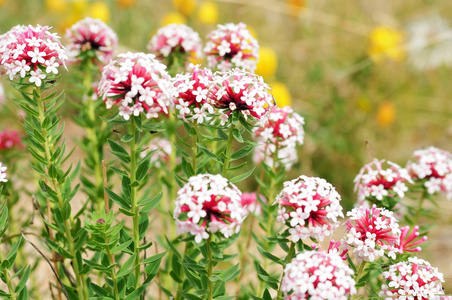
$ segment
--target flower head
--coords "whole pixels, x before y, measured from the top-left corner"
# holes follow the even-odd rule
[[[24,146],[19,135],[19,132],[17,131],[3,130],[5,131],[0,132],[0,151],[6,150],[14,148],[23,148]]]
[[[349,249],[353,249],[353,255],[360,261],[373,261],[380,256],[383,256],[386,250],[388,256],[395,258],[395,252],[398,252],[397,244],[399,244],[401,232],[399,228],[398,222],[393,216],[393,212],[373,205],[371,209],[360,207],[355,208],[346,215],[350,216],[349,220],[345,223],[347,236],[341,242]]]
[[[188,182],[178,191],[178,195],[173,216],[180,234],[189,233],[195,237],[195,242],[199,243],[204,239],[208,239],[210,234],[220,232],[225,238],[229,238],[233,234],[239,232],[241,225],[247,214],[247,210],[242,206],[241,199],[241,193],[238,188],[220,175],[200,174],[189,178]]]
[[[429,194],[435,194],[439,192],[443,192],[447,195],[448,199],[452,199],[452,154],[446,151],[433,147],[428,147],[430,148],[415,151],[412,160],[407,165],[407,169],[414,181],[423,183]]]
[[[358,194],[358,201],[367,200],[373,203],[381,203],[386,207],[391,209],[404,197],[405,193],[408,189],[405,182],[413,183],[407,171],[396,164],[385,160],[375,160],[364,166],[354,180],[355,184],[355,190]]]
[[[288,106],[281,108],[275,106],[269,111],[268,120],[262,127],[258,127],[253,131],[258,138],[266,143],[270,143],[278,145],[279,148],[286,147],[295,147],[297,144],[302,146],[304,139],[304,129],[303,131],[304,120],[301,116],[294,112],[292,108]]]
[[[269,86],[263,81],[262,77],[253,74],[240,69],[234,69],[230,71],[215,73],[209,95],[211,105],[220,110],[220,117],[222,125],[228,122],[232,113],[236,111],[242,114],[246,119],[250,116],[256,120],[260,120],[265,118],[270,108],[274,105],[272,96],[268,92]]]
[[[150,54],[128,52],[124,54],[120,54],[116,60],[112,61],[104,68],[99,86],[99,93],[106,104],[108,110],[114,105],[119,104],[119,115],[126,120],[130,119],[131,115],[137,116],[143,114],[148,118],[158,118],[160,114],[167,115],[172,104],[174,92],[170,77],[165,70],[165,66],[156,60],[154,55]]]
[[[336,253],[319,251],[307,251],[299,254],[285,267],[281,286],[281,290],[284,294],[284,299],[298,300],[299,299],[341,299],[346,300],[351,295],[356,294],[355,282],[352,277],[353,271],[343,261],[340,255]]]
[[[386,283],[382,285],[382,290],[379,295],[379,296],[389,300],[394,298],[401,299],[418,299],[423,300],[440,299],[440,295],[444,294],[441,283],[444,282],[443,274],[439,272],[437,268],[431,266],[430,263],[422,259],[418,259],[417,257],[409,257],[407,261],[391,265],[387,271],[383,272],[383,276]]]
[[[209,102],[209,89],[212,83],[213,74],[210,69],[204,68],[205,69],[200,69],[199,65],[190,65],[191,73],[179,74],[174,78],[174,84],[176,92],[175,103],[175,107],[178,112],[178,117],[182,119],[186,122],[195,122],[199,124],[211,120],[210,114],[214,113],[214,108]]]
[[[419,245],[427,240],[427,236],[423,236],[416,241],[413,241],[418,238],[420,234],[419,231],[419,227],[415,225],[412,231],[408,236],[410,229],[409,225],[401,228],[401,233],[399,241],[397,246],[399,254],[400,253],[401,254],[405,252],[421,252],[421,248],[417,245]]]
[[[93,19],[88,17],[76,23],[70,28],[66,30],[66,38],[68,41],[68,52],[71,62],[76,62],[88,58],[94,62],[98,60],[104,65],[108,63],[112,57],[114,49],[117,46],[118,40],[116,33],[103,22],[99,19]]]
[[[1,162],[0,163],[0,182],[7,182],[8,180],[6,178],[7,174],[6,173],[7,167],[3,166]]]
[[[65,64],[67,58],[65,49],[61,44],[57,35],[49,32],[50,27],[38,25],[36,28],[30,25],[28,27],[22,26],[17,26],[12,29],[6,34],[7,38],[2,38],[0,42],[0,61],[12,81],[16,77],[24,78],[29,76],[29,82],[33,83],[37,86],[41,86],[43,79],[58,73],[58,67]]]
[[[146,150],[140,153],[140,155],[143,159],[150,151],[156,151],[152,154],[150,162],[156,167],[159,168],[169,162],[172,152],[172,148],[171,143],[168,139],[156,137],[152,139]]]
[[[227,71],[233,68],[243,68],[250,71],[254,71],[258,60],[259,46],[256,40],[251,36],[250,32],[246,29],[246,25],[242,23],[237,24],[229,23],[224,25],[218,25],[218,29],[211,32],[207,37],[209,41],[208,41],[204,50],[210,68],[217,68],[222,71]]]
[[[398,61],[403,61],[405,57],[405,48],[402,46],[405,40],[405,36],[404,32],[385,26],[377,26],[372,32],[370,36],[370,44],[368,49],[368,53],[371,58],[375,61],[379,62],[386,58],[391,60]]]
[[[313,177],[308,177],[303,175],[295,179],[284,183],[284,187],[280,194],[275,198],[278,205],[278,221],[287,225],[293,242],[309,238],[318,239],[322,241],[324,237],[330,235],[333,229],[339,225],[337,217],[343,217],[342,208],[340,204],[341,197],[336,191],[334,187],[324,179]]]
[[[243,193],[241,197],[241,201],[242,205],[247,211],[252,213],[256,215],[260,215],[262,212],[262,206],[259,200],[258,199],[258,194],[256,193]],[[259,199],[264,202],[267,202],[267,200],[263,195],[259,194]]]
[[[188,62],[193,59],[200,58],[202,53],[202,43],[198,33],[191,28],[183,24],[170,24],[159,29],[157,33],[152,37],[148,45],[149,51],[153,53],[161,60],[169,66],[173,63],[175,59],[182,59],[184,63],[188,66]]]

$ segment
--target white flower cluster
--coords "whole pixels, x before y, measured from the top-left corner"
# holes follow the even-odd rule
[[[343,217],[342,208],[340,204],[341,197],[332,185],[322,178],[309,177],[303,175],[295,179],[284,183],[284,187],[280,194],[275,198],[279,206],[277,220],[278,221],[290,227],[289,232],[293,242],[309,238],[323,240],[325,236],[329,236],[332,232],[339,224],[338,217]]]
[[[50,27],[38,25],[36,28],[30,25],[28,27],[22,26],[15,26],[0,38],[0,64],[2,64],[11,81],[16,77],[24,78],[30,76],[29,81],[37,86],[41,86],[43,80],[52,74],[58,74],[58,69],[61,65],[65,65],[67,58],[65,49],[61,44],[57,35],[53,33],[49,32]]]
[[[452,198],[452,154],[446,151],[433,147],[428,147],[430,148],[415,151],[413,160],[407,163],[407,168],[414,180],[425,181],[423,183],[429,194],[434,194],[438,192],[445,192],[449,200]]]
[[[303,299],[341,299],[346,300],[351,295],[356,294],[355,282],[352,277],[354,273],[343,261],[339,254],[331,252],[330,253],[313,251],[307,251],[299,254],[293,259],[291,263],[287,264],[284,270],[284,275],[281,286],[281,290],[284,294],[284,299],[296,300]]]
[[[0,182],[7,182],[8,180],[6,178],[7,174],[6,173],[7,167],[1,165],[3,164],[0,162]]]
[[[213,84],[209,92],[210,104],[220,110],[220,114],[221,126],[227,123],[231,114],[238,110],[246,119],[251,116],[257,120],[265,119],[270,108],[274,106],[274,102],[272,97],[268,91],[269,87],[263,80],[263,78],[252,73],[239,69],[232,69],[231,71],[214,73]]]
[[[382,290],[379,294],[380,297],[383,297],[388,300],[393,299],[435,299],[439,300],[444,293],[441,282],[444,282],[443,275],[436,267],[432,267],[428,261],[414,257],[409,257],[408,261],[395,264],[390,266],[388,271],[383,272],[383,276],[386,281],[384,285],[382,285]]]
[[[396,164],[389,161],[373,159],[375,160],[364,166],[354,180],[355,184],[355,190],[358,194],[358,201],[374,199],[381,201],[386,197],[393,198],[403,198],[408,188],[405,183],[406,182],[413,183],[407,171]],[[384,165],[386,162],[387,166]]]
[[[248,213],[247,209],[242,206],[240,190],[226,179],[220,175],[200,174],[189,178],[188,182],[178,191],[178,196],[175,202],[175,207],[173,217],[175,219],[179,234],[188,233],[195,237],[195,242],[199,243],[204,239],[208,239],[210,234],[220,232],[225,238],[229,238],[231,235],[240,231],[240,227]]]
[[[143,114],[148,118],[158,118],[160,114],[168,115],[170,107],[173,105],[174,88],[170,77],[166,71],[166,66],[156,60],[154,55],[150,54],[128,52],[124,54],[120,54],[116,60],[112,61],[104,68],[99,85],[99,94],[105,102],[108,110],[114,105],[119,103],[119,115],[126,120],[130,119],[131,115],[137,116]]]
[[[191,28],[183,24],[170,24],[159,29],[155,35],[151,39],[148,45],[148,50],[158,56],[167,57],[174,51],[184,54],[189,54],[195,58],[200,58],[202,53],[201,51],[202,43],[198,33]]]
[[[199,65],[190,65],[191,73],[177,74],[174,80],[174,85],[176,90],[175,107],[178,112],[178,117],[187,122],[195,122],[199,124],[209,121],[212,119],[209,115],[214,113],[214,108],[209,103],[209,90],[212,83],[213,74],[211,70],[206,68],[200,70]]]
[[[94,50],[98,59],[104,64],[108,63],[112,56],[115,47],[117,46],[118,38],[116,34],[112,29],[99,19],[93,19],[88,17],[78,22],[66,30],[66,38],[68,41],[68,55],[71,61],[75,62],[78,60],[78,56],[82,53],[89,50]]]
[[[341,243],[349,250],[353,249],[353,254],[359,262],[366,261],[373,261],[387,252],[388,257],[395,259],[395,253],[399,253],[397,245],[400,240],[401,231],[398,222],[393,216],[394,213],[384,208],[378,208],[374,204],[371,210],[363,207],[358,207],[347,213],[350,218],[345,224],[347,233],[346,237],[342,239]]]
[[[211,68],[217,68],[221,71],[227,71],[233,68],[242,68],[251,71],[255,71],[258,60],[259,46],[257,42],[246,28],[246,25],[242,23],[237,24],[229,23],[224,25],[218,25],[218,29],[211,32],[207,37],[209,40],[206,44],[204,51],[208,61],[208,66]]]
[[[159,168],[169,162],[172,151],[172,147],[171,143],[168,139],[164,138],[154,137],[150,142],[147,149],[139,154],[143,159],[149,152],[156,151],[152,155],[150,160],[153,165],[157,168]]]

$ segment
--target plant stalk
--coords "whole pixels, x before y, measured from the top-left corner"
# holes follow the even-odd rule
[[[227,144],[225,161],[224,162],[222,172],[222,176],[226,178],[228,171],[230,163],[231,157],[232,147],[233,139],[233,135],[234,125],[235,124],[231,123],[229,128],[228,139]]]
[[[211,244],[211,237],[210,237],[206,240],[207,252],[207,258],[209,262],[207,271],[208,281],[207,279],[208,289],[208,295],[207,300],[212,300],[213,298],[213,283],[210,279],[211,276],[212,278],[213,262]]]
[[[11,296],[9,299],[14,300],[18,299],[17,298],[14,288],[13,289],[11,278],[7,268],[4,268],[3,270],[3,274],[5,278],[8,288],[9,292]],[[0,251],[0,261],[3,262],[4,260],[3,254],[1,250]]]
[[[284,262],[284,266],[291,261],[295,252],[295,243],[293,242],[292,241],[287,255]],[[282,293],[281,289],[284,276],[282,273],[277,296],[276,300],[277,299],[282,299]],[[284,269],[283,270],[284,272]]]
[[[110,273],[111,276],[114,289],[115,300],[120,300],[119,296],[119,292],[117,284],[117,280],[115,272],[115,267],[111,268]],[[106,248],[107,257],[110,265],[114,264],[114,259],[110,251],[109,242],[108,244],[107,237],[104,235],[105,244],[107,245]]]

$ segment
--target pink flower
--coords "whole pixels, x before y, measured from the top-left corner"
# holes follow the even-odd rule
[[[175,106],[178,113],[178,117],[182,119],[186,122],[195,122],[199,124],[213,119],[210,115],[214,113],[214,108],[209,104],[208,99],[209,89],[212,82],[213,73],[208,68],[200,69],[198,65],[190,65],[191,71],[190,73],[181,74],[175,75],[174,84],[176,91]]]
[[[211,32],[207,37],[208,41],[204,50],[204,52],[207,58],[209,68],[216,68],[222,71],[227,71],[233,68],[242,68],[253,72],[256,68],[258,60],[259,45],[246,28],[246,25],[242,23],[237,24],[229,23],[224,25],[218,25],[218,29]]]
[[[7,167],[3,166],[1,162],[0,163],[0,182],[7,182],[8,180],[6,178],[7,174],[6,173]]]
[[[413,160],[407,163],[407,168],[414,181],[423,183],[429,194],[435,194],[439,192],[444,192],[447,196],[448,199],[452,199],[452,154],[446,151],[433,147],[428,147],[430,148],[415,151]]]
[[[175,219],[179,234],[189,233],[195,237],[195,242],[199,243],[204,239],[208,239],[212,233],[220,232],[225,238],[229,238],[231,235],[240,231],[240,227],[247,214],[246,209],[242,206],[241,199],[241,193],[238,188],[220,175],[202,174],[190,177],[188,181],[178,192],[173,218]]]
[[[24,78],[30,75],[29,82],[34,83],[38,86],[42,85],[42,81],[50,75],[58,73],[58,67],[65,64],[67,58],[65,49],[61,44],[57,35],[49,32],[50,27],[44,27],[40,26],[34,27],[30,25],[27,27],[21,26],[17,26],[10,30],[0,41],[0,61],[12,81],[16,77]]]
[[[397,246],[399,254],[403,254],[405,252],[421,252],[421,248],[417,246],[419,245],[427,240],[427,236],[424,236],[416,241],[414,241],[415,239],[419,237],[419,227],[417,226],[414,227],[412,232],[408,235],[410,229],[409,225],[401,228],[401,234],[400,239]]]
[[[241,201],[242,205],[247,211],[252,213],[256,215],[260,215],[262,212],[262,206],[258,199],[258,195],[255,193],[243,193],[241,197]],[[267,200],[263,195],[259,195],[259,199],[267,203]]]
[[[22,148],[26,147],[22,144],[21,138],[19,136],[19,132],[17,131],[13,131],[5,130],[1,132],[0,133],[0,151],[15,148]]]
[[[156,137],[152,139],[148,147],[145,151],[141,152],[140,155],[143,159],[149,152],[155,151],[151,157],[151,162],[155,167],[159,168],[169,163],[172,152],[172,148],[171,143],[168,139]]]
[[[280,194],[275,198],[279,206],[277,220],[287,225],[293,242],[309,238],[318,239],[322,241],[324,237],[330,235],[333,229],[339,225],[337,217],[343,217],[342,210],[340,203],[341,198],[333,186],[323,179],[314,177],[309,177],[302,175],[296,179],[284,183],[284,187]]]
[[[407,171],[396,164],[385,160],[375,160],[364,166],[354,180],[355,184],[355,190],[358,194],[358,201],[367,200],[373,203],[381,203],[391,209],[405,196],[405,193],[408,189],[405,182],[413,183]]]
[[[168,115],[169,109],[172,105],[174,92],[170,77],[165,70],[165,66],[156,60],[154,55],[150,54],[128,52],[125,54],[120,54],[116,60],[112,61],[104,68],[99,86],[99,93],[109,110],[114,105],[119,104],[119,113],[125,120],[129,120],[131,115],[137,116],[143,114],[148,118],[158,118],[161,114]]]
[[[263,82],[262,77],[253,74],[240,69],[234,69],[230,71],[215,73],[213,80],[213,84],[210,89],[209,96],[209,101],[212,106],[218,108],[223,118],[220,117],[222,126],[229,121],[232,113],[238,112],[242,114],[246,120],[250,116],[256,120],[260,120],[265,118],[269,110],[274,104],[272,96],[268,92],[269,86]]]
[[[118,40],[116,33],[102,21],[98,19],[93,19],[88,17],[77,22],[70,28],[66,30],[66,38],[68,42],[68,53],[71,63],[79,63],[81,60],[89,58],[95,63],[99,61],[103,65],[107,64],[111,59],[116,46],[117,46]]]
[[[388,271],[383,272],[383,276],[386,283],[382,285],[382,290],[379,294],[379,296],[389,300],[394,298],[401,299],[418,299],[423,300],[440,299],[440,295],[444,294],[441,283],[444,282],[443,274],[439,272],[437,268],[431,267],[430,263],[416,257],[409,257],[407,262],[400,262],[389,267]]]
[[[201,57],[201,53],[202,43],[198,33],[191,28],[183,24],[170,24],[161,28],[151,39],[148,45],[149,51],[157,56],[158,59],[168,63],[168,65],[172,64],[176,58],[183,58],[181,62],[187,65],[190,60]]]
[[[284,294],[284,299],[296,300],[301,299],[341,299],[346,300],[351,295],[356,294],[355,282],[352,277],[353,272],[343,261],[341,256],[336,253],[328,252],[307,251],[298,254],[290,263],[286,265],[281,286],[281,290]]]
[[[373,205],[371,210],[363,207],[358,207],[347,213],[347,216],[350,216],[349,220],[345,223],[347,236],[342,239],[342,243],[349,249],[353,249],[353,253],[359,262],[363,261],[373,261],[377,258],[384,255],[386,250],[387,255],[395,259],[395,252],[398,252],[397,244],[399,244],[401,232],[399,228],[398,222],[393,216],[393,212]]]

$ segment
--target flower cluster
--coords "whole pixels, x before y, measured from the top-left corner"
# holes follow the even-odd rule
[[[258,194],[256,193],[243,193],[241,197],[241,203],[244,208],[249,212],[247,213],[252,213],[255,215],[260,215],[262,212],[262,206],[260,202],[258,201],[260,200],[266,203],[267,199],[261,194],[259,194],[259,200],[258,198]]]
[[[385,299],[419,299],[423,300],[440,299],[440,295],[444,294],[441,283],[444,282],[443,278],[443,274],[439,272],[437,268],[431,266],[429,262],[415,257],[411,257],[405,262],[401,262],[390,266],[388,271],[383,272],[383,276],[386,282],[382,286],[382,290],[379,294],[380,297],[385,297]]]
[[[279,148],[288,147],[294,148],[297,144],[302,146],[304,139],[304,129],[303,131],[304,120],[301,116],[294,112],[292,108],[288,106],[282,108],[275,106],[269,111],[268,120],[262,127],[255,128],[254,132],[258,139],[263,141],[266,143],[276,144]]]
[[[209,41],[208,41],[204,50],[210,68],[217,68],[222,71],[226,71],[236,67],[245,69],[251,71],[255,71],[258,60],[259,46],[256,40],[251,36],[250,32],[246,29],[246,25],[242,23],[237,24],[229,23],[224,25],[218,25],[218,29],[211,32],[207,37]]]
[[[263,162],[271,168],[276,162],[276,167],[281,167],[286,170],[290,170],[294,164],[298,161],[297,149],[290,147],[286,147],[279,149],[276,153],[276,145],[272,143],[263,143],[258,141],[257,145],[254,149],[253,160],[256,165]]]
[[[81,60],[88,58],[92,59],[94,63],[97,59],[104,65],[108,63],[112,57],[115,47],[117,46],[118,40],[116,33],[102,21],[98,19],[93,19],[88,17],[76,23],[70,28],[66,30],[66,38],[68,42],[67,48],[68,50],[68,55],[71,61],[75,63]]]
[[[156,55],[160,59],[164,59],[174,55],[180,56],[185,64],[189,58],[200,58],[202,53],[202,43],[198,33],[191,28],[183,24],[170,24],[161,28],[151,39],[148,45],[148,50]]]
[[[339,254],[313,251],[307,251],[299,254],[293,259],[291,263],[287,264],[284,270],[284,275],[281,286],[281,290],[284,294],[284,299],[290,299],[294,300],[303,299],[342,299],[346,300],[351,295],[356,294],[355,282],[352,277],[353,271],[343,261]]]
[[[210,235],[219,232],[226,238],[240,231],[240,227],[247,214],[247,210],[241,205],[241,193],[238,188],[220,175],[202,174],[190,177],[188,181],[178,192],[178,195],[173,216],[176,221],[179,234],[189,233],[195,237],[195,242],[199,243],[204,239],[208,239]]]
[[[340,204],[341,197],[336,191],[334,187],[324,179],[313,177],[309,177],[302,175],[296,179],[284,183],[284,187],[280,194],[275,198],[279,206],[277,220],[285,224],[290,227],[289,231],[293,242],[309,238],[318,239],[322,241],[324,237],[330,235],[333,229],[339,225],[337,217],[343,217],[342,208]]]
[[[214,108],[208,103],[209,89],[212,83],[213,74],[210,69],[204,68],[205,69],[200,69],[199,65],[191,65],[190,68],[192,69],[191,73],[177,74],[174,80],[174,84],[176,91],[175,106],[178,113],[178,117],[182,119],[186,122],[191,122],[202,123],[211,120],[210,114],[214,113]]]
[[[354,180],[355,184],[355,190],[358,194],[358,201],[368,200],[373,203],[377,203],[383,201],[384,205],[390,206],[391,208],[404,197],[405,193],[408,189],[405,182],[413,183],[407,171],[396,164],[389,161],[373,159],[375,160],[364,166]],[[385,204],[388,200],[392,203]]]
[[[262,77],[253,74],[240,69],[233,69],[232,71],[216,73],[213,79],[213,83],[209,92],[210,104],[220,110],[220,115],[221,125],[225,124],[229,121],[231,114],[237,111],[241,113],[246,119],[250,116],[258,120],[265,118],[270,108],[274,106],[273,97],[268,93],[269,86],[263,81]]]
[[[341,241],[348,250],[353,249],[353,253],[359,262],[364,261],[373,261],[377,258],[384,255],[386,250],[388,256],[395,259],[395,253],[399,251],[397,245],[400,240],[401,231],[399,228],[398,222],[393,216],[393,212],[373,205],[371,209],[362,207],[358,207],[347,213],[347,216],[350,216],[349,220],[345,223],[347,235]]]
[[[29,82],[33,83],[37,86],[41,86],[43,80],[49,76],[58,74],[58,69],[61,65],[65,65],[65,61],[67,58],[65,49],[61,44],[57,35],[49,32],[50,27],[44,26],[40,26],[34,27],[30,25],[28,27],[20,26],[16,26],[7,33],[0,43],[0,61],[12,81],[16,77],[24,78],[29,76]]]
[[[0,133],[0,151],[15,148],[22,148],[23,146],[20,136],[18,131],[13,131],[5,130],[1,132]]]
[[[410,229],[409,225],[401,228],[401,232],[400,239],[397,246],[399,254],[400,253],[401,254],[405,252],[421,252],[421,248],[417,245],[419,245],[427,240],[427,236],[422,237],[416,241],[414,241],[415,239],[419,237],[420,233],[419,232],[419,227],[417,226],[414,227],[412,232],[408,235]]]
[[[423,182],[423,183],[429,194],[434,194],[438,192],[445,192],[449,200],[452,198],[452,154],[446,151],[434,147],[430,147],[427,149],[415,151],[413,160],[408,163],[406,168],[414,180]]]
[[[156,137],[152,139],[148,146],[146,150],[140,153],[140,155],[143,159],[150,151],[156,151],[152,154],[150,162],[156,167],[159,168],[167,163],[170,159],[172,152],[172,148],[171,143],[168,139]]]
[[[173,87],[170,76],[165,70],[165,66],[156,60],[154,55],[150,54],[128,52],[124,54],[120,54],[116,60],[112,61],[104,68],[99,86],[99,94],[105,102],[108,110],[114,105],[119,104],[119,113],[125,120],[129,120],[131,115],[137,116],[143,114],[148,118],[158,118],[160,114],[168,114],[170,105],[172,107]]]
[[[8,180],[6,178],[7,174],[6,173],[7,167],[1,165],[3,164],[0,162],[0,182],[7,182]]]

